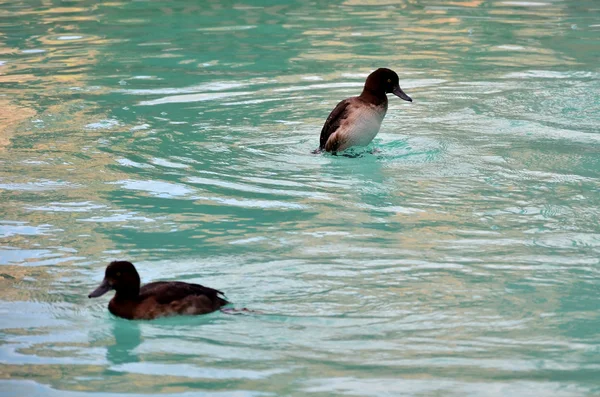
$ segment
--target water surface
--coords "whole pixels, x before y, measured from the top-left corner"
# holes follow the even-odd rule
[[[0,394],[8,396],[106,396],[115,394],[186,396],[579,396],[600,394],[600,65],[600,5],[595,1],[400,1],[292,2],[152,1],[118,2],[0,1]],[[199,282],[225,291],[235,306],[264,311],[263,315],[231,316],[220,314],[134,323],[112,317],[106,309],[108,297],[88,301],[87,295],[100,281],[108,261],[128,258],[136,263],[144,281],[163,279]],[[395,69],[413,104],[391,96],[388,114],[374,143],[356,158],[312,154],[324,119],[339,100],[359,93],[367,74],[379,66]]]

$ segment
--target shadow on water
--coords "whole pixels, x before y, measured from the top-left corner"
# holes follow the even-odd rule
[[[116,319],[111,319],[111,327],[112,335],[115,343],[107,345],[106,359],[114,365],[127,363],[138,362],[140,361],[139,356],[134,350],[142,343],[142,333],[139,322]]]

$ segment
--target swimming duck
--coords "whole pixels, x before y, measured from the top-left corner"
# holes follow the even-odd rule
[[[209,313],[215,311],[229,303],[218,295],[224,295],[221,291],[197,284],[173,281],[160,281],[147,284],[140,288],[140,277],[134,265],[127,261],[113,261],[107,266],[104,279],[98,288],[89,294],[87,298],[93,298],[101,296],[111,290],[117,291],[108,306],[110,312],[116,316],[131,320],[143,319],[148,320],[166,316],[181,315],[196,315]]]
[[[392,93],[402,99],[411,102],[411,98],[400,88],[398,75],[392,70],[385,68],[379,68],[367,77],[362,93],[356,97],[348,98],[338,103],[328,117],[321,131],[319,151],[323,150],[334,153],[343,151],[353,146],[366,146],[371,142],[378,132],[388,107],[387,93]]]

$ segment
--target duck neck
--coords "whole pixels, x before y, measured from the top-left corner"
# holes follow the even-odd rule
[[[371,103],[377,106],[384,104],[386,104],[388,100],[386,94],[380,90],[371,90],[365,86],[362,92],[359,97],[364,101],[368,103]]]
[[[139,297],[139,293],[140,287],[139,285],[136,287],[131,286],[126,289],[118,290],[116,290],[116,295],[115,293],[114,299],[118,301],[128,301],[135,300]]]

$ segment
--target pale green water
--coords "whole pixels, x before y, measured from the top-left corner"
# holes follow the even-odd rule
[[[0,380],[2,396],[105,396],[114,394],[200,396],[600,396],[600,2],[596,1],[373,1],[268,3],[249,2],[98,2],[86,1],[0,2]],[[136,323],[114,318],[106,310],[108,297],[89,301],[86,296],[102,278],[104,267],[112,259],[130,259],[137,264],[143,280],[174,279],[198,282],[224,290],[236,306],[264,311],[265,315],[245,316],[210,315]],[[351,158],[312,155],[324,119],[339,100],[359,93],[366,74],[379,66],[397,70],[403,89],[416,100],[411,104],[390,96],[390,110],[373,145],[380,153]]]

